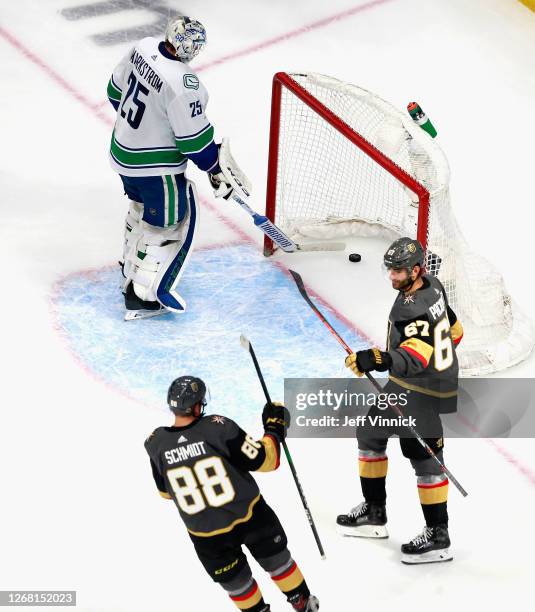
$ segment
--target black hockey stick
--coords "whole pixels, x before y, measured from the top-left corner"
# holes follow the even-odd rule
[[[322,559],[326,559],[326,556],[310,510],[300,482],[289,450],[285,440],[283,440],[282,445],[289,465],[307,517]],[[240,335],[240,341],[242,345],[249,353],[251,357],[264,393],[267,402],[271,404],[271,399],[266,384],[253,348],[249,340],[244,335]]]
[[[338,341],[344,348],[348,354],[354,353],[351,349],[316,306],[311,300],[304,286],[303,280],[299,274],[293,270],[289,270],[294,280],[301,295],[315,313],[331,332]],[[407,427],[432,459],[439,465],[441,470],[456,487],[465,498],[468,494],[449,470],[438,457],[413,426],[409,424]],[[383,393],[383,389],[376,380],[368,371],[364,373],[374,387],[379,393]],[[396,403],[389,403],[390,408],[401,417],[404,418],[404,414]]]

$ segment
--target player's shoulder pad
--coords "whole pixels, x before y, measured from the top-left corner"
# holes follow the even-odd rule
[[[227,429],[232,428],[236,426],[236,424],[233,420],[226,416],[215,414],[210,414],[203,417],[202,422],[207,426],[218,429]]]
[[[235,437],[241,429],[233,420],[226,416],[215,414],[211,414],[203,417],[201,425],[205,432],[209,432],[209,437],[214,441],[218,439],[224,441]]]
[[[144,442],[146,448],[147,448],[157,442],[158,441],[160,432],[164,430],[164,427],[158,427],[146,438],[145,443]]]
[[[195,91],[199,90],[200,86],[200,81],[197,75],[190,71],[186,71],[182,76],[182,84],[184,89],[188,91]]]
[[[430,275],[425,275],[425,278],[429,281],[429,286],[428,290],[429,298],[432,302],[436,301],[437,297],[441,292],[446,299],[447,299],[446,291],[440,280],[436,276]]]

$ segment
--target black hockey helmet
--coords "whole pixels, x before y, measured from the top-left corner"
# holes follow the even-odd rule
[[[192,407],[198,403],[201,403],[201,415],[206,405],[206,385],[201,379],[193,376],[181,376],[173,381],[168,390],[167,400],[170,409],[175,415],[186,416],[192,415]]]
[[[389,247],[384,256],[384,264],[387,269],[402,269],[406,268],[412,271],[413,267],[417,265],[423,268],[424,260],[424,251],[421,243],[417,240],[406,237],[402,237],[393,242]]]

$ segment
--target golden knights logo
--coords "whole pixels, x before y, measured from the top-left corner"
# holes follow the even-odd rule
[[[416,251],[416,245],[415,247],[414,243],[409,243],[407,248],[410,253],[415,253]]]

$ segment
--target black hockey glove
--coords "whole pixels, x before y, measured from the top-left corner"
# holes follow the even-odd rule
[[[353,371],[359,377],[363,375],[363,373],[373,371],[387,371],[392,365],[392,359],[389,353],[381,351],[377,348],[370,349],[359,351],[348,356],[345,361],[345,365]]]
[[[273,403],[266,403],[263,410],[262,417],[263,426],[266,434],[274,435],[281,443],[286,438],[287,430],[290,425],[290,414],[287,408],[280,403],[275,402]]]

